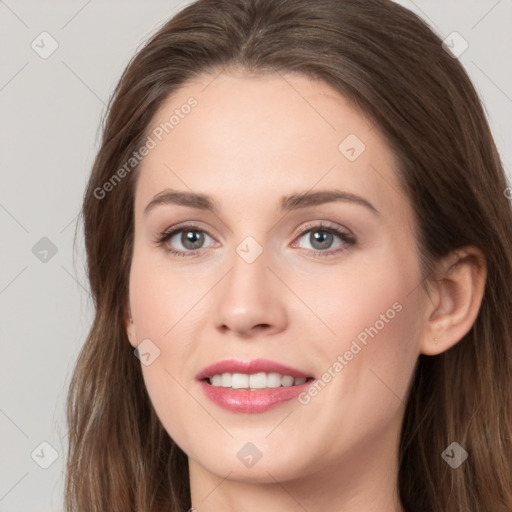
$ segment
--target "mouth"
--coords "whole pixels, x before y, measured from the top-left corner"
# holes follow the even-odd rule
[[[240,413],[261,413],[291,401],[295,397],[307,389],[315,377],[295,368],[272,361],[263,359],[257,359],[249,361],[243,361],[231,359],[218,362],[203,369],[196,377],[200,383],[204,393],[213,403],[228,411]]]
[[[212,386],[231,389],[252,390],[270,389],[282,387],[292,387],[301,385],[315,379],[312,377],[294,377],[290,375],[284,375],[274,372],[269,373],[261,372],[251,374],[239,373],[227,373],[217,374],[202,379],[202,381]]]

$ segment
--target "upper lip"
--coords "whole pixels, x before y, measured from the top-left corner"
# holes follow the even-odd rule
[[[219,361],[206,367],[196,375],[196,380],[202,380],[218,374],[229,373],[254,374],[262,372],[269,373],[277,373],[290,376],[297,378],[304,377],[311,377],[311,376],[297,369],[266,359],[254,359],[249,361],[245,361],[233,359]]]

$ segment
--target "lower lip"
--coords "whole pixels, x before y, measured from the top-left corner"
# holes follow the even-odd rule
[[[234,412],[249,413],[261,413],[274,408],[298,396],[301,392],[305,391],[314,380],[311,380],[299,385],[286,387],[271,388],[250,390],[226,388],[218,386],[213,386],[204,380],[200,382],[202,388],[209,399],[216,404],[224,409]]]

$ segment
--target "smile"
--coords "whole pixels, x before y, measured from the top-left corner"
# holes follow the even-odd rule
[[[209,400],[221,408],[232,412],[243,413],[262,413],[288,402],[307,389],[315,379],[312,375],[293,367],[267,359],[255,359],[248,361],[233,359],[229,359],[216,362],[206,367],[196,375],[203,392]]]

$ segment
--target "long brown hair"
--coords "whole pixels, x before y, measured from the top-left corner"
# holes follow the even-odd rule
[[[183,511],[191,507],[187,457],[164,430],[148,398],[140,367],[124,329],[133,238],[133,212],[136,166],[106,194],[97,193],[142,144],[152,117],[168,96],[199,74],[235,69],[257,74],[291,72],[327,82],[375,121],[396,155],[402,188],[414,208],[424,287],[440,258],[461,246],[474,245],[484,253],[487,265],[487,281],[478,317],[468,334],[451,349],[436,356],[420,355],[408,398],[400,441],[399,494],[407,511],[511,512],[512,508],[512,210],[505,194],[506,178],[478,96],[461,64],[444,50],[440,39],[414,14],[389,0],[200,0],[184,8],[151,38],[125,69],[110,102],[101,143],[84,198],[83,212],[89,279],[95,307],[95,320],[76,364],[68,396],[69,450],[66,471],[66,511],[71,512]],[[453,440],[459,443],[470,455],[460,468],[452,470],[440,455]]]

